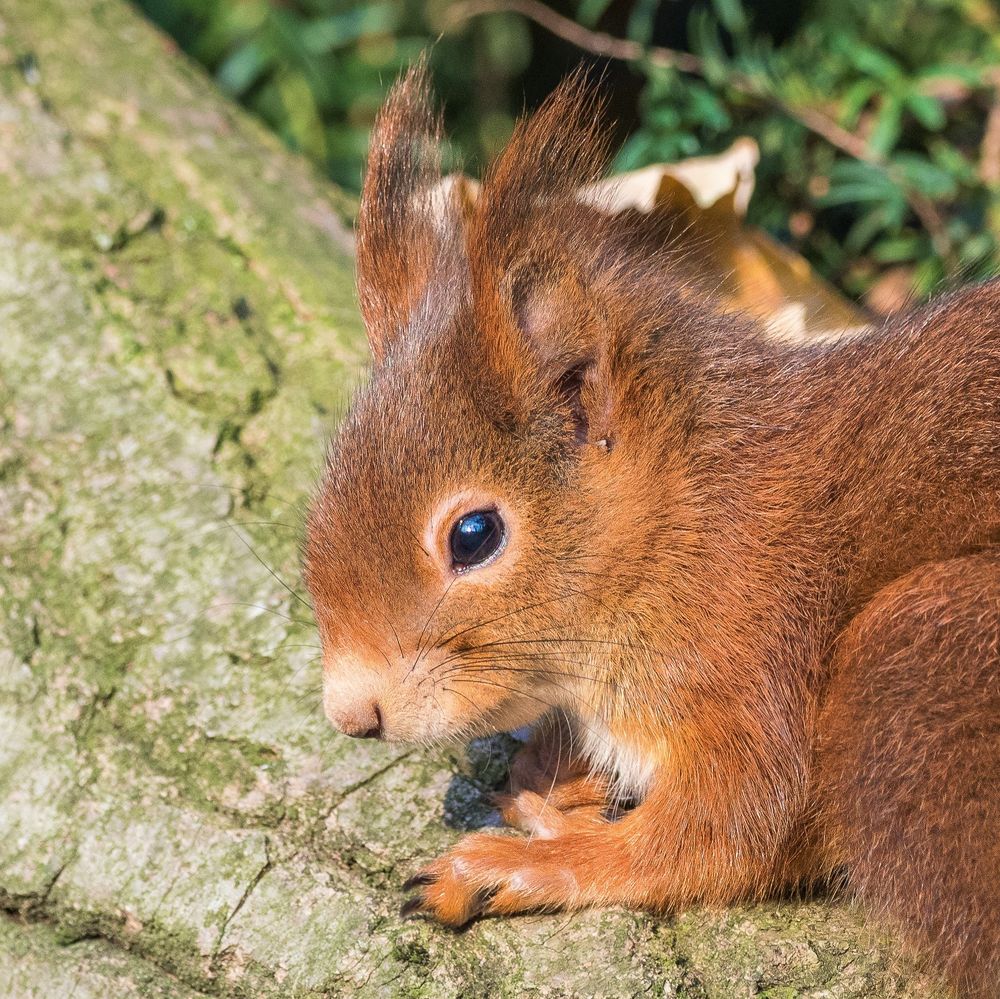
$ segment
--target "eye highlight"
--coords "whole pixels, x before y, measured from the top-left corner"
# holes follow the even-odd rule
[[[495,510],[478,510],[464,515],[455,522],[450,533],[449,544],[453,568],[458,571],[462,571],[484,565],[496,557],[503,547],[506,537],[506,530],[503,520]]]

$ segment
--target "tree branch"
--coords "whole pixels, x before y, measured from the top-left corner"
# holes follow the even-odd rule
[[[491,13],[517,13],[538,24],[556,36],[590,53],[622,61],[635,61],[647,58],[658,65],[697,75],[703,75],[704,69],[702,60],[693,54],[662,48],[647,48],[636,42],[589,29],[562,15],[536,0],[465,0],[449,7],[445,12],[444,31],[453,30],[473,18]]]

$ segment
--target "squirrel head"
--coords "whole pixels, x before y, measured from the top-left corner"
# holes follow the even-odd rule
[[[634,430],[652,418],[634,377],[621,376],[649,346],[662,306],[662,260],[635,252],[609,215],[581,202],[577,190],[600,177],[606,160],[595,98],[578,74],[564,82],[535,115],[518,125],[508,146],[487,173],[474,206],[440,176],[440,123],[430,110],[425,69],[419,65],[397,84],[376,123],[357,224],[357,274],[360,302],[374,360],[373,370],[335,436],[308,523],[306,572],[323,644],[325,712],[345,733],[419,742],[482,734],[527,724],[555,705],[582,698],[593,708],[609,689],[602,665],[613,646],[615,608],[607,605],[611,578],[632,585],[612,567],[623,550],[647,545],[644,508],[663,501],[664,473],[618,461],[618,454],[641,450]],[[645,559],[631,563],[638,580]]]

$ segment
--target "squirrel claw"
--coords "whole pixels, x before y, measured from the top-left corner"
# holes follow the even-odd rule
[[[539,867],[531,858],[537,847],[518,837],[478,833],[465,838],[449,852],[407,881],[405,890],[417,889],[414,895],[404,902],[400,911],[403,918],[418,915],[426,916],[443,925],[458,928],[481,916],[518,912],[537,908],[540,901],[547,902],[539,894],[554,883],[558,891],[565,878],[558,869]]]
[[[446,904],[446,898],[432,899],[428,893],[423,891],[408,898],[400,907],[399,913],[401,920],[424,916],[450,927],[457,929],[486,912],[491,898],[496,892],[496,888],[475,890],[468,896],[456,911],[447,911],[453,907]],[[436,878],[425,883],[433,884]]]
[[[402,887],[403,892],[409,891],[415,888],[432,884],[438,879],[438,874],[425,870],[417,873],[405,881]]]
[[[407,899],[400,907],[399,914],[402,919],[408,919],[422,914],[425,910],[425,898],[421,895],[416,895]]]

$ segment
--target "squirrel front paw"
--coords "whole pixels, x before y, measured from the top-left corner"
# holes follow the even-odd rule
[[[498,793],[492,797],[505,825],[521,830],[539,839],[551,839],[584,829],[594,827],[604,822],[604,797],[586,793],[587,789],[559,785],[544,795],[532,790],[524,790],[509,794]]]
[[[450,852],[428,865],[405,883],[404,890],[419,889],[402,907],[401,916],[424,914],[448,926],[459,927],[480,915],[507,914],[558,907],[570,902],[577,890],[576,880],[571,871],[548,857],[540,857],[529,842],[515,837],[477,832],[465,838]]]
[[[561,812],[581,809],[598,815],[609,806],[610,786],[605,776],[592,771],[589,762],[570,752],[564,752],[562,736],[558,740],[550,727],[543,727],[532,735],[531,739],[517,754],[511,763],[508,793],[495,795],[495,799],[507,824],[540,835],[544,835],[537,826],[541,813],[549,809]],[[548,809],[540,808],[542,800]]]

